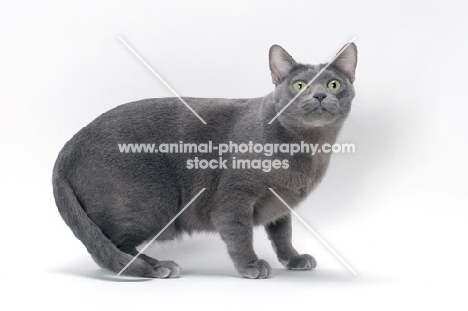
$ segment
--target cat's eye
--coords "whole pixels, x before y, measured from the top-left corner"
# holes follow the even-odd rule
[[[293,88],[298,92],[299,92],[307,88],[307,83],[303,81],[297,81],[293,83]]]
[[[334,79],[334,80],[329,81],[327,85],[328,88],[333,91],[338,91],[341,87],[341,83],[337,80]]]

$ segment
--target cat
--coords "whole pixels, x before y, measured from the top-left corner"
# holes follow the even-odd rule
[[[131,153],[119,152],[118,143],[177,143],[181,141],[199,144],[211,142],[215,145],[232,141],[238,143],[298,143],[333,144],[349,113],[355,93],[353,85],[357,60],[357,47],[352,42],[310,86],[306,85],[326,64],[310,65],[298,63],[279,45],[273,45],[269,51],[269,61],[274,91],[264,97],[251,99],[217,99],[183,98],[206,121],[206,125],[176,98],[144,99],[119,106],[103,114],[78,132],[65,145],[59,154],[53,169],[53,192],[59,212],[76,237],[84,244],[94,260],[102,267],[118,273],[138,254],[136,247],[158,234],[184,206],[204,188],[206,189],[156,240],[179,239],[183,233],[206,232],[218,232],[227,246],[227,250],[239,274],[247,278],[267,278],[272,270],[267,262],[258,258],[253,248],[253,226],[263,225],[279,260],[286,268],[294,270],[309,270],[316,267],[316,261],[311,255],[298,253],[292,244],[291,212],[268,188],[272,189],[292,207],[296,207],[321,182],[329,163],[331,153],[318,153],[274,154],[281,161],[287,160],[288,168],[273,169],[268,172],[256,169],[230,169],[234,157],[263,160],[269,158],[262,153],[226,154],[228,169],[187,169],[186,162],[196,156],[201,159],[218,159],[218,153]],[[130,276],[154,278],[179,277],[181,267],[173,261],[159,261],[142,253],[121,274]],[[302,94],[272,122],[268,124],[301,90]]]

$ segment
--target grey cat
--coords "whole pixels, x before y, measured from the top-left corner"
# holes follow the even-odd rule
[[[267,262],[258,258],[253,248],[253,226],[264,225],[279,260],[286,268],[294,270],[309,270],[316,267],[316,261],[311,255],[298,253],[291,243],[291,213],[268,188],[274,189],[290,206],[295,207],[318,185],[325,173],[330,159],[330,153],[318,153],[313,156],[305,153],[274,155],[281,160],[289,160],[289,169],[272,169],[269,173],[256,169],[188,169],[185,164],[190,158],[217,159],[218,154],[154,153],[120,153],[118,147],[119,143],[177,143],[181,141],[199,144],[212,141],[214,145],[231,141],[238,143],[300,143],[333,144],[350,110],[355,93],[353,85],[357,60],[357,49],[353,42],[339,56],[272,124],[267,124],[325,65],[309,65],[297,63],[281,46],[273,45],[269,52],[269,62],[275,90],[265,97],[250,99],[213,99],[185,98],[186,102],[206,121],[206,126],[176,98],[145,99],[119,106],[103,114],[73,136],[60,152],[53,171],[53,191],[59,212],[76,237],[81,240],[93,258],[102,267],[118,273],[138,253],[136,247],[155,236],[203,187],[207,189],[163,233],[157,240],[178,239],[182,234],[206,231],[219,233],[238,272],[246,278],[267,278],[271,269]],[[174,261],[159,261],[142,253],[122,274],[131,276],[157,278],[178,277],[181,269]],[[244,159],[267,159],[263,153],[241,154]],[[227,160],[240,155],[227,154]]]

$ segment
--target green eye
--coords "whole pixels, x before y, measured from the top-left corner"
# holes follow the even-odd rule
[[[341,85],[339,81],[337,80],[332,80],[328,82],[327,86],[330,90],[334,91],[338,91],[341,87]]]
[[[293,85],[294,91],[295,89],[298,93],[299,92],[307,88],[307,83],[303,81],[296,81],[298,82],[294,82]]]

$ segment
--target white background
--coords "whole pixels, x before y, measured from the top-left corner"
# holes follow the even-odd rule
[[[366,310],[435,308],[453,310],[466,308],[467,251],[467,149],[468,29],[466,1],[353,1],[277,1],[235,2],[210,1],[78,1],[65,3],[61,1],[3,1],[0,5],[0,131],[1,144],[0,163],[2,210],[0,230],[3,245],[1,255],[2,305],[69,308],[78,310],[148,308],[159,310],[170,308],[175,309],[307,308],[318,310],[362,309]],[[358,273],[355,277],[299,222],[294,222],[294,242],[300,251],[313,254],[318,260],[318,268],[310,272],[285,271],[276,260],[263,230],[256,230],[255,247],[260,257],[267,259],[274,268],[274,277],[264,280],[245,280],[237,275],[218,236],[200,235],[186,238],[184,242],[151,247],[149,253],[157,258],[176,260],[184,269],[180,279],[146,281],[121,279],[99,269],[59,216],[53,198],[51,184],[52,167],[59,150],[72,135],[99,115],[117,105],[141,98],[173,96],[117,39],[120,34],[182,96],[242,98],[263,96],[273,90],[268,66],[267,51],[272,44],[281,44],[296,60],[311,63],[327,62],[351,37],[356,36],[359,56],[354,107],[338,141],[356,143],[357,153],[350,155],[334,155],[327,175],[321,185],[297,211]]]

